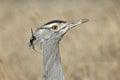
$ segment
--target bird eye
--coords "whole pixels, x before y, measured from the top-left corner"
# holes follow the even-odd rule
[[[51,29],[56,30],[58,29],[58,26],[57,25],[53,25],[51,28]]]

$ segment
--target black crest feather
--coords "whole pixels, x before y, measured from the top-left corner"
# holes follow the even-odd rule
[[[48,25],[54,23],[66,23],[66,21],[58,20],[55,20],[48,22],[43,25]]]

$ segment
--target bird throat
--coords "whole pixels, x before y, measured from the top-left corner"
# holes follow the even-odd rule
[[[43,55],[44,69],[44,80],[64,80],[64,76],[62,68],[61,59],[59,52],[59,41],[54,42],[56,41],[50,41],[48,42],[44,42],[46,43],[42,45]]]

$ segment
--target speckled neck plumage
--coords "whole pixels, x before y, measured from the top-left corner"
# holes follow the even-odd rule
[[[47,42],[43,44],[42,43],[43,55],[44,69],[44,80],[64,80],[63,70],[62,69],[61,60],[59,52],[59,42],[57,41],[51,41]]]

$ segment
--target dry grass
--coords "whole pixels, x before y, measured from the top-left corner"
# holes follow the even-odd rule
[[[8,0],[4,1],[1,0],[0,3],[0,80],[41,80],[43,71],[42,68],[43,68],[42,61],[42,55],[38,54],[33,51],[28,47],[27,42],[28,41],[30,36],[31,36],[30,29],[31,27],[35,29],[37,27],[46,22],[54,19],[69,20],[74,20],[82,18],[87,18],[91,21],[87,23],[73,29],[67,33],[61,42],[61,53],[63,66],[66,80],[120,80],[120,75],[119,77],[120,71],[120,29],[119,24],[120,26],[120,15],[119,17],[120,9],[119,2],[116,1],[118,0],[105,0],[107,1],[102,0],[96,1],[92,0],[77,2],[72,2],[67,3],[67,1],[63,2],[56,2],[52,3],[48,2],[44,2],[31,1],[33,0],[24,2],[24,0],[20,1],[11,0],[7,1]]]

